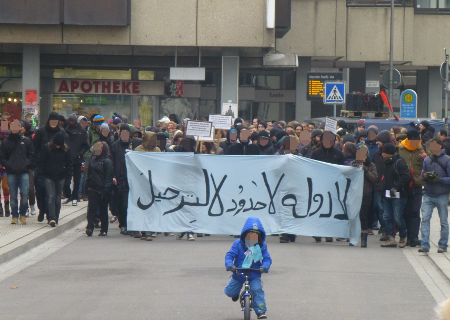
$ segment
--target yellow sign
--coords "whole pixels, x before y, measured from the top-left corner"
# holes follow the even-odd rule
[[[404,95],[403,99],[405,103],[410,103],[414,100],[414,96],[410,93],[408,93]]]

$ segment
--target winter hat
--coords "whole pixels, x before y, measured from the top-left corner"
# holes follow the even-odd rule
[[[390,143],[387,143],[383,146],[382,153],[386,153],[387,154],[392,155],[396,153],[396,146],[394,144]]]
[[[130,126],[129,128],[128,124],[121,124],[120,127],[120,131],[129,131],[130,133]]]
[[[338,120],[337,122],[337,126],[339,126],[341,128],[347,129],[347,126],[345,120]]]
[[[236,118],[234,122],[234,126],[236,127],[237,125],[242,123],[244,121],[240,118]]]
[[[412,129],[407,132],[407,138],[410,140],[420,140],[420,135],[419,131]]]
[[[59,114],[56,112],[51,112],[48,119],[49,121],[52,120],[58,120],[59,122]]]
[[[87,118],[83,116],[79,116],[77,120],[77,121],[79,124],[81,120],[83,120],[87,121]]]
[[[115,117],[112,122],[113,127],[114,126],[117,126],[122,123],[122,119],[118,117]]]
[[[64,134],[65,133],[59,132],[54,136],[53,141],[53,143],[57,146],[63,146],[65,141],[64,140]]]
[[[94,117],[93,120],[93,124],[96,125],[100,125],[104,123],[104,117],[102,115],[98,115]]]
[[[113,123],[113,119],[109,119],[107,122],[108,125],[109,123],[109,125]]]
[[[421,124],[426,128],[428,128],[430,125],[428,121],[427,120],[423,120],[420,124]]]
[[[158,121],[162,123],[166,123],[170,122],[170,120],[167,116],[165,116],[160,120]]]
[[[61,121],[65,121],[66,120],[64,116],[63,115],[59,115],[59,119],[57,120]]]
[[[283,120],[278,121],[279,124],[282,124],[283,127],[286,127],[286,122]]]
[[[354,138],[352,134],[346,134],[345,136],[344,134],[343,140],[343,144],[347,143],[348,142],[352,142],[352,143],[356,142],[354,140]]]
[[[357,138],[366,137],[368,136],[368,130],[364,129],[359,132],[359,137]]]
[[[270,130],[270,138],[274,137],[279,130],[280,129],[274,128]],[[264,130],[262,131],[267,131],[265,130]]]
[[[365,120],[362,119],[358,121],[357,126],[358,127],[365,126]]]
[[[313,130],[311,134],[311,138],[314,138],[318,136],[322,136],[323,135],[323,131],[320,129],[317,129]]]
[[[68,119],[70,120],[74,120],[76,123],[78,120],[76,114],[71,114]]]
[[[269,138],[269,133],[265,130],[263,130],[259,132],[259,137],[264,137]]]
[[[377,141],[381,142],[382,143],[390,143],[391,141],[391,136],[389,131],[387,130],[383,130],[377,134]]]
[[[369,131],[367,132],[372,131],[376,133],[374,134],[378,134],[378,127],[374,125],[372,125],[370,126],[369,127],[367,131]]]
[[[138,121],[139,125],[140,128],[142,125],[141,121],[139,119],[135,119],[134,121]]]
[[[104,129],[108,129],[109,131],[109,127],[108,124],[104,123],[100,126],[100,131],[102,131]]]

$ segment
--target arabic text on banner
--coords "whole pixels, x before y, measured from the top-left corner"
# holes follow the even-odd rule
[[[293,155],[271,156],[233,156],[195,155],[191,153],[153,153],[127,152],[126,157],[128,177],[130,187],[128,209],[128,229],[139,231],[170,232],[187,232],[218,234],[240,234],[243,225],[248,217],[258,217],[268,234],[288,233],[307,236],[337,237],[350,238],[353,244],[357,243],[360,232],[359,213],[363,187],[363,170],[353,167],[332,165]]]

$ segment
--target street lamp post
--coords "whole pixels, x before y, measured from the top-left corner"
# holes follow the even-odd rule
[[[394,37],[394,0],[391,0],[391,14],[390,35],[390,53],[389,74],[389,102],[391,106],[391,107],[393,111],[393,55],[394,41],[393,43]]]

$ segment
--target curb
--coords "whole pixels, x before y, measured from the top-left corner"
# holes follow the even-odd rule
[[[7,262],[28,251],[42,244],[43,243],[56,237],[68,230],[73,228],[82,222],[86,220],[86,211],[87,207],[83,207],[76,211],[61,219],[62,221],[66,218],[75,217],[72,219],[68,220],[67,219],[65,223],[58,225],[58,227],[45,230],[47,227],[47,225],[43,225],[43,227],[34,231],[31,233],[11,243],[11,246],[13,246],[15,242],[24,242],[21,244],[16,243],[17,246],[1,254],[0,255],[0,264]],[[39,231],[43,233],[33,238],[33,233]]]

